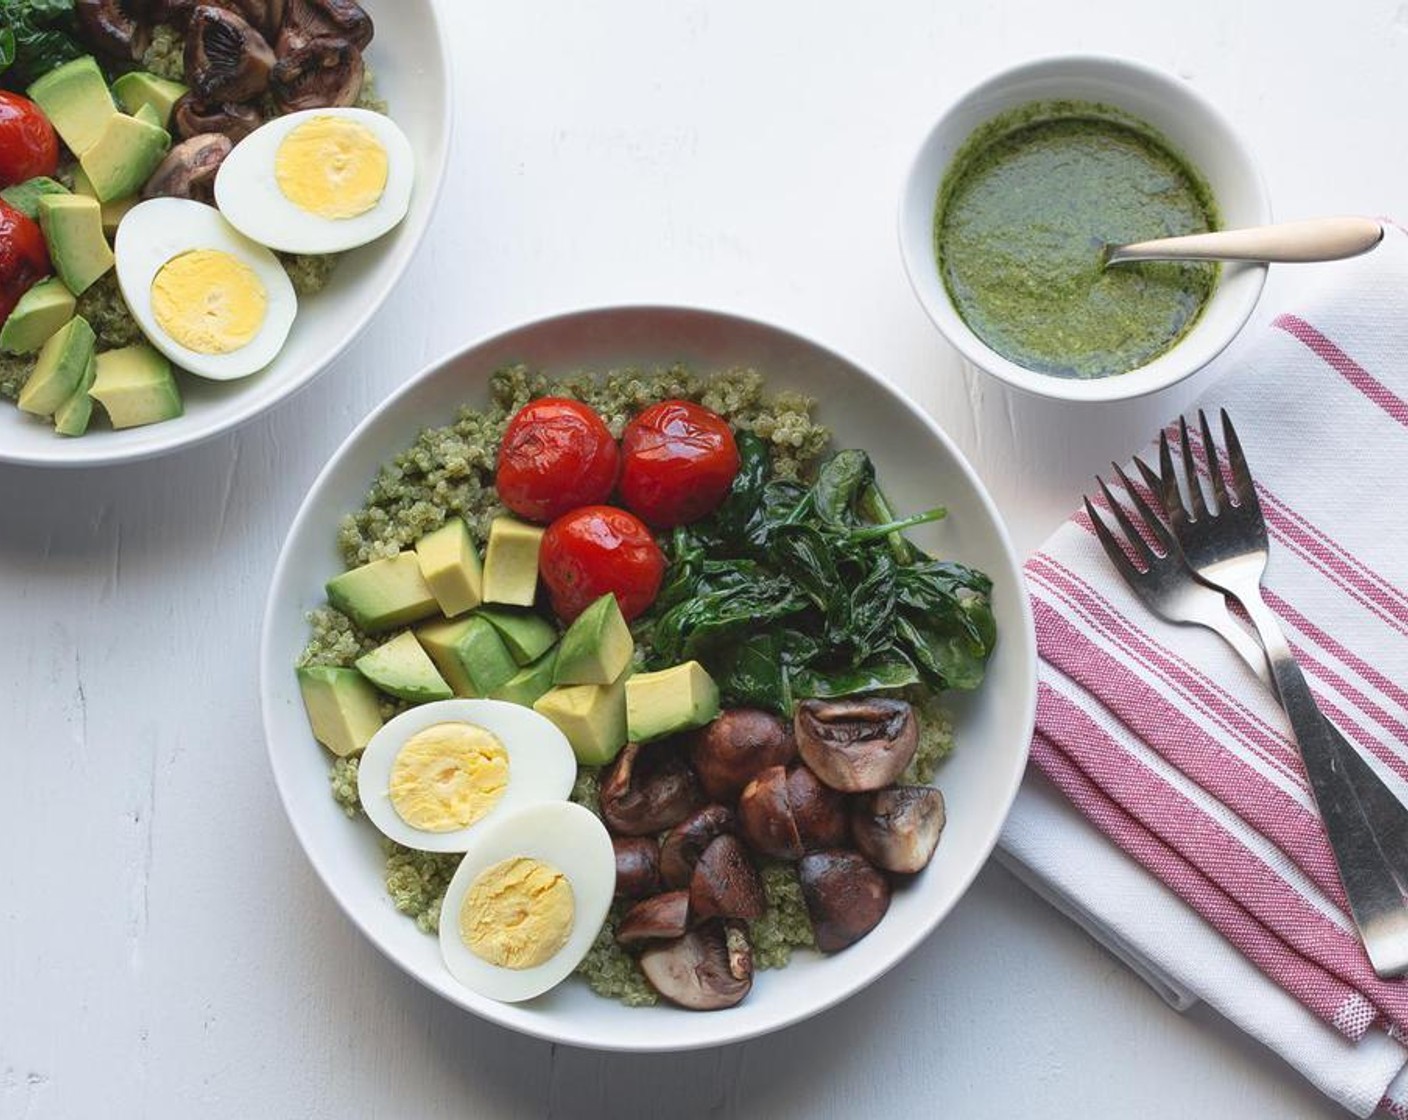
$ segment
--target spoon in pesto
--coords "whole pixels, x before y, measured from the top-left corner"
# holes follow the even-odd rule
[[[1377,247],[1384,235],[1384,227],[1379,221],[1361,217],[1331,217],[1165,238],[1121,245],[1105,245],[1104,262],[1106,266],[1128,262],[1163,260],[1237,261],[1272,263],[1297,263],[1341,260],[1359,255]]]

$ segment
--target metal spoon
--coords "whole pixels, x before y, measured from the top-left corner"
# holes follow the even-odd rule
[[[1134,261],[1161,260],[1205,260],[1271,262],[1310,262],[1340,260],[1365,253],[1379,244],[1384,235],[1384,227],[1379,221],[1361,217],[1331,217],[1158,239],[1122,245],[1106,245],[1104,263],[1108,265]]]

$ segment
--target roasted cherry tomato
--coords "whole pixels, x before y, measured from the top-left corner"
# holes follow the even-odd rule
[[[714,511],[727,495],[741,463],[731,427],[722,417],[701,405],[670,399],[642,411],[628,424],[622,438],[623,464],[619,490],[626,505],[652,526],[669,527],[694,521]]]
[[[9,317],[20,297],[35,283],[51,273],[51,265],[44,239],[38,225],[19,211],[0,200],[0,324]]]
[[[58,157],[58,143],[53,127],[37,106],[30,100],[16,93],[0,90],[0,189],[37,176],[53,177],[57,169]]]
[[[613,591],[625,618],[631,620],[647,609],[657,596],[665,568],[665,558],[647,527],[631,513],[614,507],[595,505],[575,509],[554,521],[545,532],[539,554],[540,573],[549,590],[554,610],[562,620],[570,622],[600,596]]]
[[[500,498],[510,510],[529,521],[548,522],[577,507],[603,502],[609,497],[617,479],[620,458],[617,444],[597,412],[581,402],[559,398],[542,398],[525,405],[509,422],[499,453],[496,483]]]

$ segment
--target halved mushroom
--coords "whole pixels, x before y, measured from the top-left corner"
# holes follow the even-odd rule
[[[879,867],[896,873],[917,873],[931,861],[946,820],[943,796],[937,788],[923,786],[896,786],[857,797],[852,806],[851,823],[856,846],[870,861]]]
[[[187,30],[192,15],[198,4],[197,0],[153,0],[153,22],[169,25],[183,32]]]
[[[660,848],[652,837],[613,837],[616,873],[615,897],[626,899],[642,898],[657,893],[663,889],[660,871]]]
[[[680,938],[687,932],[689,913],[689,891],[677,890],[653,896],[640,901],[624,914],[616,930],[616,941],[623,946],[651,940]]]
[[[280,31],[285,11],[285,0],[200,0],[198,2],[222,8],[240,16],[248,22],[272,45]]]
[[[796,742],[790,725],[775,714],[757,709],[733,709],[722,712],[715,720],[691,735],[691,759],[705,792],[715,801],[728,802],[736,798],[749,781],[767,767],[788,764],[797,754]]]
[[[726,833],[716,837],[701,854],[693,870],[689,890],[690,913],[698,920],[716,917],[751,919],[760,917],[767,907],[761,880],[743,845],[735,836]]]
[[[904,701],[876,698],[837,701],[805,700],[799,705],[794,722],[799,751],[809,767],[828,786],[844,792],[861,792],[879,789],[895,783],[914,756],[918,743],[918,724],[911,705]]]
[[[215,178],[219,168],[234,146],[227,137],[217,134],[207,134],[193,137],[173,147],[147,182],[142,192],[142,198],[169,197],[191,199],[208,203],[213,202]]]
[[[705,806],[672,828],[662,841],[659,850],[660,874],[666,884],[675,888],[684,888],[689,886],[695,866],[704,850],[721,834],[735,831],[736,822],[733,812],[723,805],[714,804]]]
[[[779,766],[765,769],[745,788],[739,802],[739,816],[742,834],[753,847],[764,854],[781,859],[796,860],[806,851],[846,843],[847,821],[843,795],[825,785],[803,764],[789,770]]]
[[[887,878],[858,853],[832,849],[809,854],[800,861],[798,868],[803,897],[819,950],[826,952],[840,951],[861,939],[879,923],[888,909],[891,893]]]
[[[150,13],[148,0],[76,0],[75,9],[84,41],[93,48],[116,59],[140,61],[150,42]]]
[[[270,85],[281,112],[290,113],[315,108],[352,106],[360,94],[364,75],[364,64],[361,53],[355,46],[343,39],[326,38],[314,40],[280,57],[273,70]]]
[[[207,4],[201,4],[193,12],[187,34],[184,59],[187,79],[200,99],[209,102],[240,102],[254,100],[267,89],[276,59],[266,40],[250,23],[237,13]]]
[[[184,95],[174,104],[172,118],[175,135],[181,139],[215,133],[223,135],[235,145],[263,124],[263,117],[253,105],[232,103],[204,103],[190,93]]]
[[[693,773],[679,750],[670,743],[656,743],[644,748],[630,742],[622,750],[602,781],[599,797],[601,813],[609,829],[620,835],[639,836],[657,833],[676,825],[690,814],[699,804],[699,793]]]
[[[365,50],[374,36],[373,20],[355,0],[288,0],[276,47],[280,58],[316,39],[335,38],[346,40],[359,50]]]
[[[734,1006],[746,996],[751,988],[753,969],[751,949],[742,928],[735,923],[711,921],[687,933],[679,939],[650,946],[639,957],[642,973],[661,996],[682,1007],[694,1010],[715,1010]]]

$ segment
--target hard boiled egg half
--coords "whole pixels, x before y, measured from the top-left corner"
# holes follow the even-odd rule
[[[478,831],[445,892],[438,933],[443,957],[451,975],[472,990],[497,1001],[516,1002],[538,996],[566,978],[589,951],[605,920],[615,888],[615,861],[611,839],[604,825],[588,810],[572,802],[560,801],[524,807],[486,824]]]
[[[478,829],[522,807],[568,798],[577,775],[576,758],[567,739],[555,725],[529,708],[505,702],[481,699],[456,699],[417,706],[389,720],[368,742],[358,766],[358,792],[365,814],[384,835],[408,848],[438,852],[467,851]]]
[[[368,243],[393,229],[408,212],[414,177],[414,157],[408,138],[387,116],[356,108],[321,108],[292,113],[268,122],[237,144],[221,165],[215,183],[216,204],[232,225],[253,240],[282,252],[317,254],[340,252]]]
[[[215,209],[196,201],[159,197],[139,204],[125,215],[115,237],[116,273],[123,297],[147,339],[180,368],[213,380],[228,380],[250,375],[267,366],[283,347],[297,311],[297,298],[288,276],[272,252],[239,234]]]

